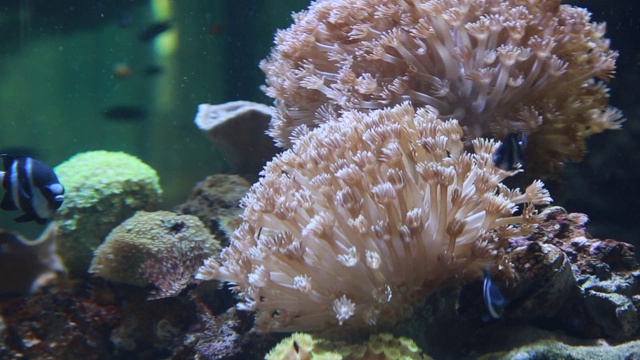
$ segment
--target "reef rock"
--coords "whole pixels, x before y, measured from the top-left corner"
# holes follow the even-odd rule
[[[634,249],[632,245],[609,239],[604,240],[593,238],[586,231],[587,216],[579,213],[567,213],[560,207],[552,207],[544,211],[545,220],[536,232],[525,238],[515,238],[510,241],[508,255],[518,276],[518,282],[512,286],[504,286],[505,294],[510,301],[505,317],[529,321],[533,323],[564,330],[573,335],[592,338],[604,337],[622,340],[637,336],[640,325],[638,317],[640,292],[640,268],[634,254]]]
[[[240,199],[246,195],[251,185],[248,181],[237,175],[218,174],[209,176],[194,187],[186,202],[175,208],[176,212],[183,214],[187,214],[196,216],[205,224],[212,234],[224,244],[228,244],[228,238],[234,229],[237,227],[242,210],[239,206]]]
[[[601,359],[614,360],[637,359],[640,355],[640,341],[632,341],[621,343],[611,342],[601,339],[582,339],[569,337],[557,332],[552,332],[534,328],[526,325],[517,327],[497,329],[493,327],[477,335],[479,342],[486,341],[482,348],[493,348],[493,350],[476,352],[465,357],[481,360],[505,360],[517,359],[522,360],[545,359],[563,359],[570,360]],[[499,351],[494,348],[499,343],[491,339],[501,338]],[[489,339],[484,336],[489,336]]]
[[[88,360],[111,359],[110,352],[109,335],[110,331],[120,320],[120,316],[116,308],[109,306],[102,306],[72,295],[66,292],[59,292],[51,294],[40,294],[29,297],[23,297],[0,303],[0,312],[3,331],[0,346],[0,358],[5,359],[84,359]]]
[[[57,274],[62,272],[63,268],[59,258],[55,252],[55,223],[50,223],[38,238],[33,240],[28,239],[20,234],[0,228],[0,274],[0,295],[21,295],[34,292],[57,278]]]

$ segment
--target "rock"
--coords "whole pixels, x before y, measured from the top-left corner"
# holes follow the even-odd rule
[[[524,326],[524,327],[498,330],[499,334],[493,334],[499,337],[502,350],[476,353],[471,357],[480,360],[523,360],[546,359],[581,360],[598,360],[602,359],[615,360],[635,359],[640,357],[640,341],[634,341],[618,344],[610,344],[601,339],[593,340],[587,340],[568,337],[556,332],[546,331]]]
[[[509,254],[509,259],[517,270],[518,279],[515,285],[505,292],[515,305],[510,312],[513,317],[526,319],[549,318],[554,316],[567,298],[576,289],[576,282],[567,257],[561,250],[552,245],[533,242],[525,246],[517,248]]]
[[[0,274],[0,295],[22,295],[35,292],[47,284],[49,280],[56,278],[64,269],[60,260],[55,251],[55,223],[50,223],[36,240],[28,240],[20,234],[0,229]]]
[[[616,339],[623,339],[628,338],[635,334],[639,327],[638,320],[638,311],[629,297],[615,293],[605,293],[594,291],[587,291],[585,297],[585,302],[589,313],[598,325],[603,328],[605,334]]]
[[[591,237],[586,231],[587,215],[575,213],[568,214],[560,207],[550,207],[542,213],[545,220],[534,233],[526,238],[511,238],[507,252],[518,278],[515,284],[505,288],[504,293],[511,302],[504,317],[524,320],[550,328],[561,329],[575,336],[591,338],[602,337],[625,340],[637,335],[640,328],[639,313],[639,302],[634,300],[640,297],[640,267],[635,257],[633,246],[610,239],[603,240]]]
[[[242,212],[239,202],[246,194],[251,186],[249,182],[238,175],[217,174],[208,177],[204,180],[198,183],[191,192],[186,202],[176,207],[176,212],[183,214],[187,214],[197,216],[208,228],[212,234],[224,244],[228,244],[228,238],[239,222],[239,218]]]
[[[271,108],[262,104],[246,101],[234,101],[216,105],[200,104],[195,118],[195,122],[199,129],[203,131],[211,141],[222,153],[226,162],[231,166],[234,172],[252,179],[257,179],[258,174],[262,169],[265,163],[270,160],[278,151],[271,138],[266,134],[271,118]]]

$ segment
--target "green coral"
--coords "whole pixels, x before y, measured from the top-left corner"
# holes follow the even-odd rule
[[[310,359],[312,353],[319,343],[324,340],[317,340],[310,335],[305,333],[295,333],[283,340],[279,343],[266,355],[265,359],[268,360],[291,359]]]
[[[57,241],[58,253],[63,260],[66,267],[72,275],[81,275],[86,273],[93,255],[93,251],[100,245],[107,234],[116,226],[139,210],[153,210],[160,200],[162,192],[157,174],[154,170],[137,158],[122,152],[92,151],[75,155],[54,169],[65,189],[65,200],[62,206],[56,213],[55,220],[57,227]]]
[[[427,355],[422,354],[421,350],[413,340],[403,337],[397,338],[390,334],[386,333],[371,335],[368,341],[361,344],[350,345],[342,342],[332,342],[327,340],[315,338],[305,333],[294,333],[293,335],[283,340],[266,355],[265,360],[297,359],[302,360],[354,360],[358,359],[379,360],[397,360],[430,359]]]
[[[148,279],[143,270],[145,263],[150,262],[153,272],[163,277],[162,284],[176,280],[168,286],[184,286],[191,280],[196,270],[202,263],[203,259],[216,255],[219,251],[219,244],[204,225],[197,217],[190,215],[179,215],[168,211],[148,212],[140,211],[112,230],[103,243],[97,248],[89,271],[114,282],[143,286],[156,279]],[[171,263],[176,265],[164,271],[163,266]]]

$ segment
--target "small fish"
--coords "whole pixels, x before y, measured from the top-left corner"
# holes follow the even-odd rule
[[[133,72],[132,68],[125,62],[119,62],[115,63],[112,70],[113,74],[119,78],[127,78],[131,76]]]
[[[5,171],[0,171],[0,180],[5,190],[5,194],[0,204],[0,208],[4,210],[22,210],[25,214],[14,219],[17,222],[23,222],[34,221],[39,224],[44,224],[64,202],[64,188],[51,168],[39,160],[23,155],[17,156],[2,154],[0,157],[3,161]]]
[[[159,22],[151,24],[146,29],[139,33],[138,37],[141,42],[149,42],[157,36],[167,30],[171,28],[172,26],[170,21],[162,21],[164,22]]]
[[[524,149],[526,145],[526,136],[520,132],[515,132],[507,135],[502,142],[492,157],[493,165],[503,170],[507,170],[508,171],[517,169],[519,164],[522,165],[524,156]]]
[[[161,74],[163,71],[163,67],[159,65],[152,64],[145,66],[144,73],[145,75],[152,76]]]
[[[109,119],[116,120],[139,120],[147,116],[147,111],[142,107],[134,105],[116,105],[103,110],[102,112],[105,117]]]
[[[483,296],[485,305],[492,319],[499,319],[502,315],[507,304],[507,302],[501,292],[499,288],[493,284],[490,272],[487,268],[483,268],[483,275],[484,279],[483,284]]]

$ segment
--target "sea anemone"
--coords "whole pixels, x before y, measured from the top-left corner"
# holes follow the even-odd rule
[[[410,101],[415,106],[429,105],[437,109],[442,119],[458,118],[467,139],[486,137],[501,139],[509,133],[521,132],[529,136],[530,144],[527,157],[547,170],[556,170],[565,160],[579,161],[585,152],[585,138],[592,134],[620,127],[622,114],[608,105],[607,87],[601,82],[613,77],[617,53],[609,49],[609,40],[604,37],[605,25],[590,22],[590,13],[582,8],[560,4],[560,0],[418,0],[407,1],[387,0],[317,0],[308,9],[294,15],[294,25],[278,32],[275,39],[276,46],[260,66],[267,76],[264,92],[275,100],[276,110],[269,131],[280,147],[291,147],[291,136],[299,126],[312,127],[349,109],[367,111]]]
[[[340,117],[294,139],[292,148],[278,155],[266,165],[261,177],[241,202],[244,209],[243,221],[220,256],[207,259],[196,275],[199,280],[216,279],[231,282],[242,301],[237,308],[257,312],[256,327],[261,330],[305,331],[322,329],[334,325],[361,327],[393,323],[410,315],[414,306],[439,289],[477,278],[486,266],[508,268],[501,249],[507,236],[531,232],[538,220],[533,205],[548,204],[551,200],[541,181],[536,181],[523,192],[509,189],[500,182],[518,171],[505,171],[493,166],[491,158],[498,145],[494,140],[473,139],[474,154],[466,152],[462,141],[463,131],[456,120],[442,121],[433,107],[416,109],[407,102],[392,108],[367,112],[347,111]]]

